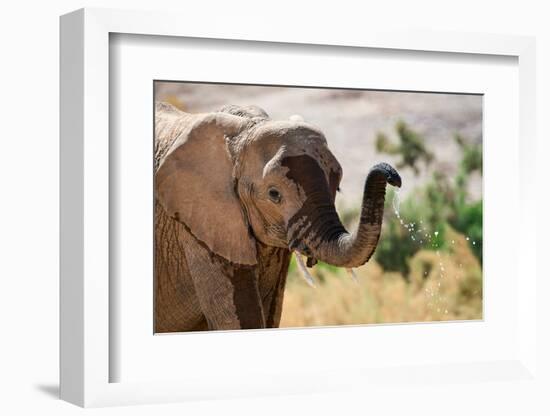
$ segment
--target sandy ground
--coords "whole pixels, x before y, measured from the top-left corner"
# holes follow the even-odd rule
[[[453,176],[458,167],[460,152],[453,139],[455,133],[461,134],[467,141],[482,142],[482,97],[474,95],[393,92],[389,91],[364,91],[308,88],[293,88],[177,83],[156,83],[156,100],[176,99],[189,113],[214,111],[227,104],[248,105],[252,104],[260,106],[274,119],[286,119],[295,114],[301,115],[306,121],[321,128],[327,138],[330,148],[342,166],[344,174],[338,204],[345,206],[359,203],[364,179],[370,167],[376,163],[385,161],[395,165],[398,160],[392,156],[377,153],[375,149],[375,139],[378,132],[383,132],[392,140],[397,141],[395,129],[396,122],[402,120],[424,137],[428,148],[435,156],[435,162],[417,176],[409,169],[399,170],[403,180],[402,194],[407,194],[426,181],[435,168]],[[470,184],[470,195],[476,199],[481,196],[481,177],[476,177]]]

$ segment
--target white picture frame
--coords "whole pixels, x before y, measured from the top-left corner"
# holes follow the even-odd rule
[[[363,386],[372,387],[399,379],[405,383],[430,383],[436,380],[455,380],[481,384],[482,380],[536,381],[536,253],[525,244],[517,247],[517,269],[523,271],[522,279],[517,282],[517,330],[512,337],[517,344],[509,356],[464,363],[443,362],[436,364],[415,363],[413,368],[370,368],[366,371],[334,368],[323,377],[316,373],[282,371],[260,380],[248,380],[222,374],[215,380],[210,376],[184,378],[177,381],[111,382],[110,366],[116,358],[110,348],[110,290],[109,229],[110,225],[109,202],[110,171],[113,162],[109,157],[109,106],[110,84],[109,67],[110,33],[259,42],[276,42],[282,45],[291,44],[418,51],[458,54],[503,55],[517,58],[519,71],[519,121],[518,162],[521,167],[532,167],[535,138],[535,44],[533,38],[503,35],[448,33],[363,31],[359,34],[351,32],[327,35],[322,28],[311,27],[308,31],[290,28],[281,32],[277,26],[268,24],[244,26],[241,33],[235,32],[235,25],[222,19],[208,26],[199,21],[188,20],[182,27],[183,17],[173,13],[125,11],[101,9],[83,9],[61,17],[61,336],[60,343],[61,379],[60,394],[62,399],[81,406],[99,406],[176,401],[221,397],[237,397],[288,393],[292,394],[340,390]],[[518,213],[525,212],[532,205],[535,193],[528,169],[520,169]],[[536,217],[531,213],[520,216],[521,225],[518,230],[520,241],[535,241]]]

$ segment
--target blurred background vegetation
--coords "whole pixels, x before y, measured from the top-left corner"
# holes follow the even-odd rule
[[[482,136],[482,98],[477,95],[383,91],[370,91],[218,84],[200,84],[173,82],[155,82],[155,98],[192,113],[213,111],[227,104],[245,105],[254,104],[264,108],[274,120],[285,119],[297,113],[324,132],[330,148],[342,166],[344,174],[340,192],[337,197],[337,211],[348,229],[354,229],[358,221],[360,203],[366,172],[376,163],[385,161],[397,167],[403,180],[403,186],[398,195],[392,186],[387,189],[385,217],[380,240],[374,256],[365,266],[356,269],[357,283],[343,269],[320,263],[309,270],[316,280],[316,288],[310,287],[302,277],[293,257],[290,267],[283,308],[281,327],[482,319]]]

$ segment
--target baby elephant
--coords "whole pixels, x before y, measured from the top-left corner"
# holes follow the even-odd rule
[[[359,226],[353,233],[346,231],[337,214],[334,203],[342,174],[341,166],[328,148],[326,139],[320,130],[296,117],[288,121],[274,121],[259,107],[226,106],[216,113],[189,114],[163,102],[156,105],[155,134],[155,333],[217,329],[273,328],[279,326],[285,284],[291,253],[295,251],[307,256],[310,267],[318,260],[334,265],[349,268],[363,265],[372,256],[380,236],[386,184],[401,186],[401,178],[390,165],[383,163],[374,166],[368,174],[365,184]]]

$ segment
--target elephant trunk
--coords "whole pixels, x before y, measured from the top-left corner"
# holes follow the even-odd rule
[[[387,183],[397,187],[401,187],[401,178],[395,169],[386,163],[382,163],[374,166],[370,171],[365,182],[360,220],[357,229],[352,233],[346,231],[337,214],[333,202],[322,196],[322,193],[317,193],[317,209],[306,218],[302,218],[300,222],[300,231],[294,230],[293,235],[298,238],[291,239],[291,248],[301,252],[309,257],[314,258],[333,265],[349,268],[358,267],[366,263],[374,253],[380,234],[384,208],[385,191]]]

